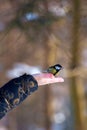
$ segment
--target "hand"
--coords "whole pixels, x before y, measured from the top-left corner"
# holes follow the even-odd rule
[[[61,77],[57,77],[50,73],[41,73],[39,74],[34,74],[33,76],[37,81],[38,82],[38,86],[49,84],[60,82],[64,82],[64,79]]]

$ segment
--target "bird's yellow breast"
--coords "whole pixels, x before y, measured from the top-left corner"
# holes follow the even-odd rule
[[[55,68],[49,68],[48,72],[54,74],[57,72]]]

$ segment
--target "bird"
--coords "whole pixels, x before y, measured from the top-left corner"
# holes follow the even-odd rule
[[[46,71],[49,73],[53,74],[55,77],[57,73],[62,69],[64,68],[59,64],[55,64],[57,65],[50,66]]]

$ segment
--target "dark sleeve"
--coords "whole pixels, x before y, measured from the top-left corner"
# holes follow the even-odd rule
[[[4,116],[5,116],[6,113],[11,110],[17,106],[29,95],[38,89],[38,84],[37,82],[32,75],[29,75],[25,74],[17,78],[13,79],[7,83],[2,87],[0,89],[0,119]]]

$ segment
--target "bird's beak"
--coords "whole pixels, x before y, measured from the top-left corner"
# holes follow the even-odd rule
[[[56,77],[52,74],[50,73],[42,73],[38,74],[35,74],[33,75],[36,80],[37,80],[38,84],[38,86],[49,84],[51,84],[60,82],[64,82],[64,79],[61,77]]]

